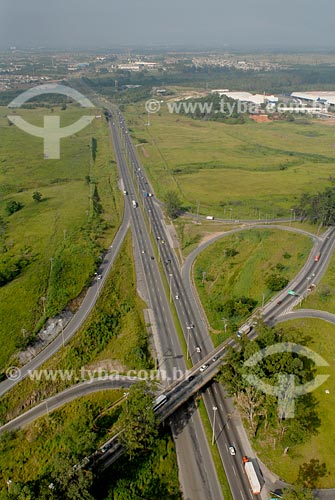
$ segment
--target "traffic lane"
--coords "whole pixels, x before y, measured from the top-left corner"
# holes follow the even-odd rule
[[[157,326],[160,331],[169,332],[174,327],[172,320],[168,323],[170,316],[166,302],[164,299],[165,293],[160,277],[156,261],[148,260],[147,256],[153,254],[151,242],[147,234],[144,221],[138,207],[136,208],[131,207],[130,209],[133,222],[133,228],[135,236],[135,240],[139,246],[145,253],[140,252],[142,264],[147,281],[149,280],[148,286],[148,290],[152,308],[155,314]],[[165,368],[168,377],[173,377],[173,368],[178,361],[182,356],[179,345],[175,341],[175,335],[165,335],[160,337],[165,340],[162,346],[162,352],[171,350],[171,355],[169,359],[165,361]],[[132,180],[122,155],[118,158],[122,175],[129,187],[134,187]],[[113,136],[118,149],[118,157],[120,154],[120,149],[117,137]],[[130,205],[130,198],[127,203]],[[152,271],[156,266],[155,272]]]
[[[189,495],[192,500],[202,500],[206,499],[217,500],[223,500],[222,492],[217,480],[215,472],[215,468],[212,456],[199,414],[193,401],[194,412],[192,410],[192,403],[187,407],[191,409],[189,413],[184,407],[176,412],[175,419],[171,421],[171,426],[174,438],[178,445],[178,453],[177,457],[179,468],[179,473],[182,487],[185,482],[189,485],[187,489]],[[194,470],[199,470],[198,474],[194,476]],[[180,426],[184,426],[183,432],[180,432]],[[185,425],[185,417],[187,420],[187,425]]]
[[[165,324],[164,321],[169,320],[170,316],[165,298],[165,291],[161,281],[156,261],[151,259],[153,252],[150,238],[148,237],[145,224],[138,207],[132,209],[132,216],[134,220],[134,229],[136,233],[136,237],[135,239],[140,249],[140,254],[146,277],[150,279],[149,288],[152,291],[151,296],[151,300],[155,305],[153,306],[156,312],[156,320],[162,331],[168,331],[174,327],[171,320],[170,325]],[[178,359],[182,357],[182,353],[179,345],[175,340],[175,335],[166,335],[162,338],[170,340],[170,343],[164,345],[166,349],[172,348],[173,358]],[[130,177],[126,167],[124,166],[123,174],[127,180],[128,185],[132,185],[132,180]],[[169,370],[169,374],[172,375],[172,370]],[[172,361],[166,364],[172,365]],[[144,254],[142,254],[142,250],[144,250]],[[154,267],[154,273],[152,271]]]
[[[165,266],[165,271],[166,277],[171,285],[175,289],[170,292],[179,316],[183,320],[181,324],[183,330],[186,343],[191,339],[193,347],[193,351],[191,353],[191,357],[195,362],[199,360],[210,351],[212,347],[209,335],[201,335],[200,331],[203,325],[189,300],[182,281],[179,267],[174,254],[164,242],[168,239],[165,230],[162,224],[160,215],[156,213],[156,210],[151,202],[150,214],[152,221],[153,232],[158,242],[158,250],[161,256],[162,261]],[[201,348],[202,354],[196,352],[197,347]],[[190,335],[190,327],[192,330],[192,335]],[[172,278],[170,280],[170,274],[172,274]],[[189,325],[195,325],[192,327]]]
[[[236,431],[235,427],[229,423],[231,417],[228,411],[226,398],[221,387],[216,382],[206,389],[204,399],[208,415],[212,415],[212,427],[213,429],[214,413],[213,408],[216,408],[215,413],[215,421],[214,436],[226,473],[229,484],[234,500],[240,500],[253,499],[254,497],[250,491],[249,484],[245,475],[242,463],[242,456],[246,454],[244,444],[240,441],[240,437]],[[229,451],[229,446],[234,446],[237,455],[232,456]]]
[[[147,255],[152,255],[151,241],[146,237],[146,233],[140,213],[137,208],[130,207],[132,221],[133,221],[133,229],[135,236],[135,242],[138,246],[145,277],[147,281],[147,286],[152,308],[156,317],[157,327],[162,331],[169,331],[169,327],[166,321],[169,316],[166,310],[166,305],[163,298],[165,294],[164,290],[159,281],[159,276],[158,269],[154,273],[152,268],[157,264],[153,261],[148,262]],[[167,335],[166,340],[172,340],[172,342],[166,342],[162,347],[163,352],[171,347],[173,358],[177,358],[182,355],[175,342],[173,345],[174,335]],[[132,180],[129,175],[127,168],[122,158],[118,158],[122,174],[128,186],[132,186]],[[170,376],[173,374],[171,373],[167,362],[166,368]],[[131,202],[128,197],[127,202],[129,206]],[[144,249],[144,254],[141,253]],[[118,147],[118,153],[120,152]]]
[[[335,314],[330,313],[326,311],[317,310],[309,309],[298,309],[300,310],[290,312],[283,315],[279,316],[274,319],[274,324],[276,324],[290,320],[304,318],[321,319],[330,323],[335,324]]]

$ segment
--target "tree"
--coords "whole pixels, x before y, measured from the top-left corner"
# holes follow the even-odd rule
[[[6,211],[8,215],[11,215],[20,210],[24,207],[23,203],[13,200],[6,203]]]
[[[259,421],[259,417],[264,416],[265,412],[264,404],[265,402],[265,396],[257,391],[253,386],[249,386],[242,392],[237,393],[235,396],[235,401],[238,408],[241,413],[248,421],[251,430],[254,437],[256,434],[257,428]]]
[[[306,488],[315,488],[317,484],[318,479],[327,475],[327,468],[325,463],[320,463],[319,459],[311,459],[310,462],[302,464],[299,468],[299,470],[297,482],[301,485]]]
[[[97,139],[93,137],[91,141],[91,144],[92,158],[95,163],[97,151]]]
[[[335,188],[333,185],[332,187],[328,187],[322,192],[312,195],[305,193],[301,196],[300,204],[295,209],[296,213],[306,219],[313,223],[319,223],[325,226],[335,224]]]
[[[177,192],[175,191],[167,191],[164,197],[165,206],[166,210],[168,216],[173,219],[178,217],[182,211],[182,203]]]
[[[35,191],[32,196],[33,200],[37,202],[41,202],[42,200],[42,194],[40,192],[36,191]]]
[[[121,432],[120,437],[120,442],[125,448],[130,458],[134,457],[136,453],[146,451],[152,449],[157,435],[157,423],[153,408],[153,398],[147,391],[147,385],[142,382],[131,387],[129,391],[128,396],[118,421],[118,427]]]
[[[284,490],[282,498],[284,500],[316,500],[316,498],[312,493],[312,491],[308,489],[301,486],[294,486],[292,487]]]
[[[52,483],[54,487],[52,491],[52,498],[71,500],[93,500],[93,497],[90,492],[92,487],[94,478],[92,472],[88,470],[84,470],[80,467],[75,469],[71,458],[65,454],[60,454],[54,458],[50,472],[46,476],[43,481],[38,481],[41,485],[41,490],[47,493],[48,485]]]
[[[289,280],[283,276],[277,273],[269,274],[265,281],[270,290],[274,291],[278,291],[282,289],[288,284]]]
[[[247,317],[255,307],[257,303],[257,301],[249,297],[242,296],[240,297],[232,298],[227,300],[223,305],[223,313],[229,318],[239,318]]]

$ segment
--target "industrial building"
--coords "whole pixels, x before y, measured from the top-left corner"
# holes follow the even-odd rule
[[[335,105],[335,91],[309,91],[307,92],[292,92],[290,97],[297,99],[302,103],[309,104],[319,104],[328,105],[334,107]]]
[[[270,103],[274,104],[278,102],[278,98],[272,95],[258,94],[252,94],[248,92],[240,92],[230,91],[226,89],[222,90],[219,89],[211,91],[220,95],[220,97],[224,95],[232,99],[242,102],[251,103],[256,105],[260,105],[266,103]]]

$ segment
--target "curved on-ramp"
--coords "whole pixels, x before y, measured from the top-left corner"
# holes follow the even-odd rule
[[[112,376],[111,377],[92,379],[75,385],[43,401],[34,407],[10,421],[0,427],[0,434],[6,431],[8,432],[16,430],[29,424],[35,420],[59,408],[65,404],[71,402],[76,399],[96,392],[115,389],[128,388],[139,381],[140,379],[136,377],[116,376],[118,377]]]
[[[324,320],[335,325],[335,314],[330,313],[326,311],[309,309],[300,309],[298,310],[289,312],[280,316],[279,316],[272,321],[271,324],[272,325],[295,319],[311,318]]]

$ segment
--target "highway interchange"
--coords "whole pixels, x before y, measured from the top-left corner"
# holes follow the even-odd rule
[[[171,247],[160,205],[154,202],[152,197],[143,197],[143,192],[151,190],[135,151],[122,115],[118,110],[109,108],[111,113],[110,126],[115,154],[124,189],[129,193],[125,197],[125,209],[123,222],[98,272],[102,274],[101,281],[95,278],[80,309],[63,332],[64,337],[59,336],[35,358],[21,369],[21,376],[14,380],[6,380],[0,384],[0,396],[6,392],[49,358],[69,340],[81,325],[94,306],[100,291],[118,252],[129,226],[130,221],[134,240],[145,276],[150,304],[155,320],[154,330],[159,367],[167,374],[167,381],[174,378],[174,372],[176,368],[189,376],[157,260],[161,261],[164,269],[166,282],[170,287],[169,297],[174,303],[183,332],[186,345],[193,365],[194,379],[189,383],[185,377],[179,382],[180,386],[174,385],[169,404],[162,413],[162,419],[171,415],[171,425],[175,432],[175,439],[181,472],[181,479],[185,495],[192,500],[215,499],[223,498],[215,472],[208,443],[197,411],[193,414],[183,430],[178,429],[178,421],[184,416],[182,411],[174,413],[176,408],[213,377],[225,353],[226,345],[221,346],[214,352],[206,322],[191,281],[191,270],[194,259],[203,247],[194,252],[185,263],[182,270]],[[213,383],[203,391],[203,398],[211,421],[216,407],[215,438],[234,499],[253,499],[241,463],[241,455],[255,456],[241,430],[241,423],[229,400],[225,396],[220,385]],[[264,319],[273,323],[295,315],[304,316],[304,311],[290,312],[308,292],[307,287],[311,279],[317,284],[326,269],[335,246],[334,229],[330,228],[322,237],[314,237],[314,245],[308,261],[289,286],[263,308]],[[204,373],[199,372],[199,366],[208,359],[210,365]],[[68,395],[54,400],[59,405],[67,401],[72,391],[68,390]],[[228,451],[229,444],[234,444],[238,454],[233,458]],[[300,296],[294,297],[287,294],[287,289],[293,289]],[[306,312],[305,316],[319,317],[316,311]],[[325,312],[323,319],[333,322],[331,314]],[[80,383],[71,395],[81,394]],[[136,200],[142,207],[133,208],[131,200]],[[322,257],[319,263],[314,260],[314,256],[319,253]],[[41,412],[50,411],[54,407],[42,408]],[[269,497],[264,489],[263,499]],[[234,344],[233,339],[225,344]],[[218,359],[212,362],[214,354]],[[178,404],[172,406],[176,398]],[[115,384],[110,382],[110,388]]]

